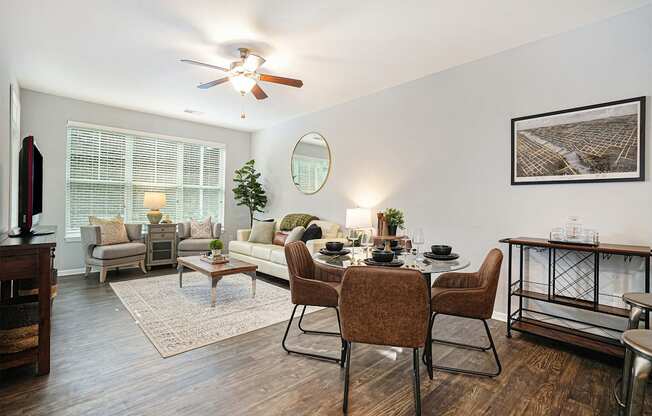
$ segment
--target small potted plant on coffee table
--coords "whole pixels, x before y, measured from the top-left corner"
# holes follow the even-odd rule
[[[218,239],[214,239],[216,240],[212,240],[209,244],[209,248],[211,249],[211,254],[213,258],[217,258],[217,257],[221,256],[221,251],[223,248],[223,242]]]

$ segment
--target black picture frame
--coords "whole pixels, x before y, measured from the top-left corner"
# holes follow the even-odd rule
[[[511,185],[529,185],[571,183],[623,182],[638,181],[645,181],[645,134],[646,100],[645,96],[638,97],[573,108],[550,112],[514,118],[511,119]],[[555,179],[535,179],[538,178],[547,178],[544,176],[537,177],[533,176],[517,176],[517,151],[516,147],[517,133],[517,124],[522,121],[538,119],[564,114],[584,112],[590,110],[621,106],[625,104],[634,104],[638,103],[638,163],[637,176],[625,177],[609,177],[610,173],[596,174],[572,175],[553,175],[548,177]],[[574,180],[572,176],[585,176]],[[618,175],[618,173],[612,173],[612,175]]]

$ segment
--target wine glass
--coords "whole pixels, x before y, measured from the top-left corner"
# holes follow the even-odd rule
[[[369,257],[369,250],[370,248],[373,244],[373,237],[370,230],[367,231],[363,232],[361,236],[361,243],[360,241],[361,246],[365,248],[365,258]]]
[[[412,239],[413,243],[417,246],[417,256],[418,258],[420,252],[420,248],[425,242],[424,234],[422,228],[416,228],[413,232]]]
[[[347,230],[346,238],[351,244],[351,250],[352,248],[351,257],[355,259],[355,243],[360,237],[356,229],[351,228]]]

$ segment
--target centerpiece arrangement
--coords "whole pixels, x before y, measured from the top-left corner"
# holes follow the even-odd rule
[[[200,258],[204,261],[213,264],[222,264],[228,262],[228,258],[222,254],[222,250],[224,246],[223,242],[218,239],[214,239],[209,243],[209,247],[212,252],[204,254]]]

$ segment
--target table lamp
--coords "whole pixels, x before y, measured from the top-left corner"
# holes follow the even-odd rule
[[[159,209],[165,207],[166,201],[166,196],[164,193],[154,192],[145,192],[144,197],[144,202],[143,207],[151,209],[146,215],[151,224],[157,224],[161,221],[162,215]]]
[[[372,228],[371,215],[370,209],[366,208],[352,208],[346,210],[346,214],[345,227],[349,229],[354,229],[354,230]]]

